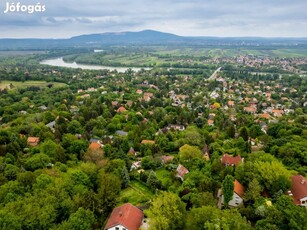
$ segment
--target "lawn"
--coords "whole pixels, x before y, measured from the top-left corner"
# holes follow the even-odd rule
[[[33,86],[40,87],[46,87],[50,84],[54,85],[52,87],[58,88],[56,87],[63,87],[67,85],[64,83],[53,82],[39,81],[26,81],[22,82],[12,81],[7,81],[5,80],[0,82],[0,89],[2,89],[6,88],[11,84],[16,88],[24,88]]]
[[[171,178],[171,173],[164,168],[162,168],[158,170],[157,169],[156,174],[158,179],[162,182],[162,186],[165,188],[167,188],[171,186],[172,184],[173,186],[172,176]]]
[[[120,194],[120,198],[119,202],[121,203],[125,203],[128,202],[134,205],[143,205],[152,198],[154,194],[151,191],[146,185],[138,181],[131,181],[129,185],[126,189],[122,190]]]

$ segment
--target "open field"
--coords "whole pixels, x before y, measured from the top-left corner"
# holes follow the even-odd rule
[[[10,88],[9,87],[11,83],[15,88],[23,88],[35,86],[36,87],[46,87],[51,84],[54,86],[51,86],[57,88],[59,87],[63,87],[67,85],[64,83],[53,82],[39,81],[26,81],[22,82],[12,81],[1,81],[0,84],[0,89]]]

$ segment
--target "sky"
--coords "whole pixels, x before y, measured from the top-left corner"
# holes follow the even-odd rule
[[[0,0],[0,38],[68,38],[76,35],[108,32],[139,31],[149,29],[172,33],[184,36],[207,36],[230,37],[255,36],[260,37],[307,37],[307,0],[181,0],[34,0],[5,1]],[[22,5],[23,10],[29,10],[36,5],[36,12],[32,13],[17,11],[17,1]],[[15,12],[9,11],[5,13],[8,3]],[[41,12],[44,5],[46,10]]]

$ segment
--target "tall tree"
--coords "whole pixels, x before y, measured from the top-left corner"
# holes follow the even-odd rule
[[[245,140],[243,141],[248,141],[248,131],[246,127],[242,127],[240,130],[239,135],[241,137]]]
[[[222,189],[224,200],[224,206],[227,207],[228,207],[229,200],[230,201],[231,201],[233,197],[234,185],[234,179],[231,175],[227,175],[224,180],[222,184]]]
[[[246,191],[244,196],[245,200],[252,201],[254,202],[261,197],[261,194],[262,188],[257,179],[255,178],[249,183],[248,188],[248,190]]]
[[[152,230],[170,230],[181,229],[183,228],[185,211],[185,205],[176,194],[168,192],[162,192],[159,196],[154,199],[152,203],[150,208],[146,212],[150,220],[149,228]]]

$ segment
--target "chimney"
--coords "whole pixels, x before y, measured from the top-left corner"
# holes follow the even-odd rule
[[[302,179],[301,182],[301,184],[304,184],[305,183],[305,179]]]
[[[120,218],[121,217],[123,213],[122,212],[121,210],[119,213]]]

